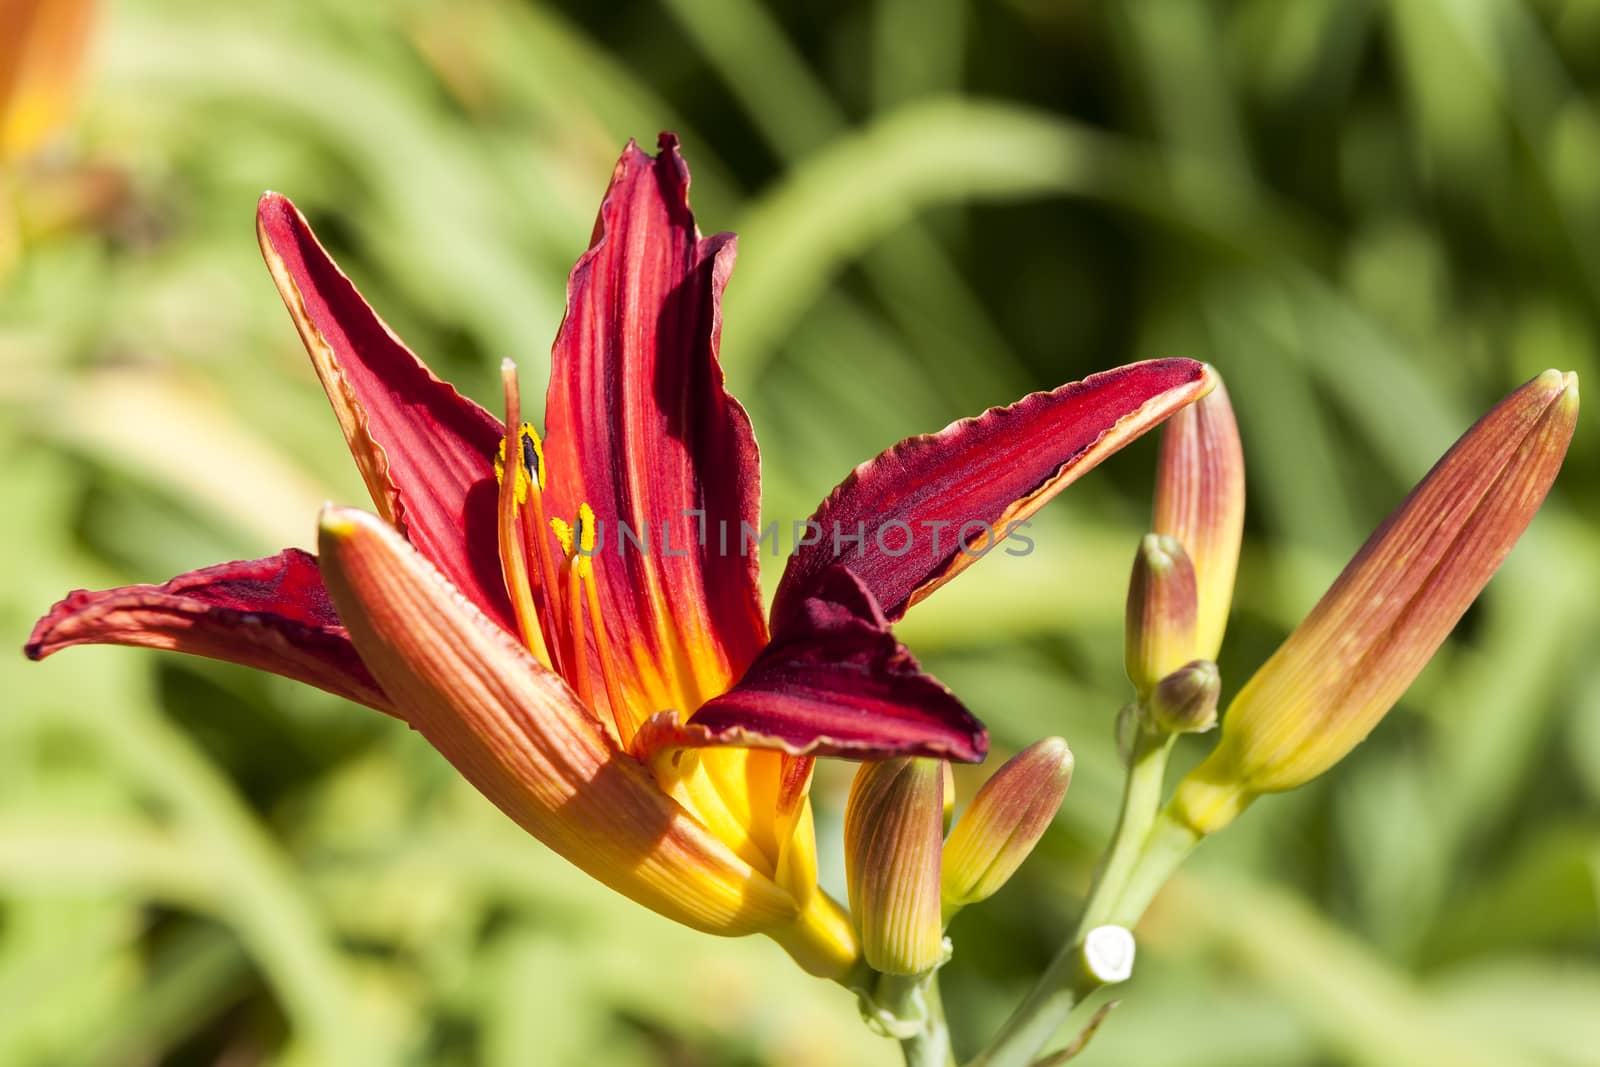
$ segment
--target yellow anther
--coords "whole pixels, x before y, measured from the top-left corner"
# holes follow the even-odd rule
[[[515,496],[517,504],[521,505],[527,503],[529,482],[526,470],[519,467],[517,481],[515,487]],[[506,442],[503,438],[499,443],[494,462],[494,466],[497,483],[503,483],[504,478]],[[526,439],[524,439],[524,452],[526,452]],[[523,430],[526,431],[526,423]]]
[[[546,629],[559,666],[561,641],[558,636],[563,628],[562,611],[557,561],[553,559],[548,545],[547,522],[543,502],[543,491],[548,481],[548,472],[540,436],[531,424],[522,421],[518,427],[517,440],[521,454],[518,502],[528,504],[519,511],[523,541],[532,557],[540,588],[539,593],[543,609],[541,623]]]
[[[547,485],[547,474],[541,439],[531,423],[523,422],[519,428],[521,462],[516,490],[518,505],[527,503],[530,484],[536,485],[542,492]],[[497,483],[504,480],[506,442],[502,439],[497,448],[494,464]]]
[[[559,517],[550,518],[550,527],[561,547],[564,557],[570,559],[574,553],[574,534],[572,526]]]
[[[576,553],[573,557],[573,566],[584,580],[589,580],[593,573],[593,558],[597,550],[597,523],[592,509],[586,502],[579,505],[578,516],[573,533],[577,548]]]
[[[542,492],[547,486],[547,474],[541,438],[532,425],[526,422],[521,425],[521,440],[524,467],[532,474],[536,485]]]
[[[585,557],[591,557],[595,554],[597,539],[597,527],[594,512],[586,502],[579,505],[577,525],[577,540],[580,554]]]

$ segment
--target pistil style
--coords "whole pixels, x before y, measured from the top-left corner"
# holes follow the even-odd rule
[[[621,746],[627,750],[636,731],[620,681],[616,673],[616,663],[609,640],[599,599],[594,567],[596,528],[595,516],[589,505],[585,502],[579,509],[578,555],[574,559],[595,640],[596,655],[604,689]]]

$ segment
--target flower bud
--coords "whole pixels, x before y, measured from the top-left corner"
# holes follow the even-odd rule
[[[1199,733],[1212,729],[1217,723],[1217,707],[1221,685],[1220,673],[1215,663],[1208,660],[1194,660],[1162,679],[1152,691],[1145,706],[1150,720],[1156,727],[1169,733]]]
[[[1189,554],[1195,574],[1197,594],[1197,617],[1194,656],[1215,660],[1221,645],[1231,603],[1243,527],[1245,496],[1244,460],[1238,431],[1226,389],[1220,380],[1210,393],[1176,413],[1164,426],[1157,476],[1153,531],[1176,538]]]
[[[943,907],[946,920],[962,907],[988,898],[1002,887],[1031,852],[1052,821],[1069,787],[1073,769],[1073,756],[1064,740],[1054,737],[1038,741],[1008,761],[986,781],[944,845],[942,883]]]
[[[1489,412],[1460,439],[1362,547],[1314,609],[1237,695],[1223,719],[1221,741],[1209,757],[1179,784],[1171,805],[1172,816],[1198,834],[1212,833],[1229,822],[1259,794],[1292,789],[1323,773],[1362,740],[1409,686],[1498,567],[1531,520],[1559,470],[1575,426],[1578,404],[1577,376],[1549,370],[1522,386]]]
[[[943,832],[944,769],[940,760],[903,757],[862,764],[853,782],[845,817],[845,852],[849,902],[865,959],[873,969],[888,974],[912,975],[926,972],[939,964],[944,957],[940,900],[940,855]]]
[[[1172,537],[1149,533],[1142,540],[1132,568],[1127,602],[1125,649],[1127,674],[1141,696],[1146,695],[1161,679],[1193,658],[1197,602],[1194,570],[1182,544]]]

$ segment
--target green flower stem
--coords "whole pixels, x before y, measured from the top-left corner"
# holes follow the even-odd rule
[[[1082,947],[1089,931],[1108,923],[1131,926],[1138,916],[1129,917],[1129,906],[1137,903],[1139,914],[1188,850],[1176,855],[1168,831],[1152,834],[1161,805],[1163,783],[1174,736],[1140,729],[1130,759],[1118,824],[1075,931],[987,1048],[967,1067],[1028,1067],[1080,1002],[1104,984],[1083,964]],[[1147,858],[1147,845],[1157,846]]]
[[[1202,839],[1194,830],[1171,817],[1170,811],[1162,811],[1151,827],[1123,892],[1110,913],[1109,922],[1130,928],[1138,922],[1153,899]]]
[[[921,1031],[915,1035],[900,1042],[906,1067],[954,1067],[955,1062],[951,1049],[949,1032],[938,984],[938,977],[936,972],[929,976],[922,991],[926,1009],[926,1020]]]
[[[1080,943],[1089,930],[1112,921],[1116,907],[1132,877],[1161,804],[1165,774],[1176,735],[1139,729],[1134,743],[1118,821],[1109,850],[1092,887],[1076,932],[1075,941]]]

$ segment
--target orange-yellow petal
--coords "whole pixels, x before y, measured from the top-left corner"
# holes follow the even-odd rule
[[[791,924],[798,912],[795,898],[738,856],[659,789],[643,765],[619,751],[567,686],[450,584],[384,521],[363,511],[330,507],[322,516],[319,542],[325,583],[359,653],[403,716],[481,792],[534,836],[600,881],[663,915],[704,931],[735,936]]]

